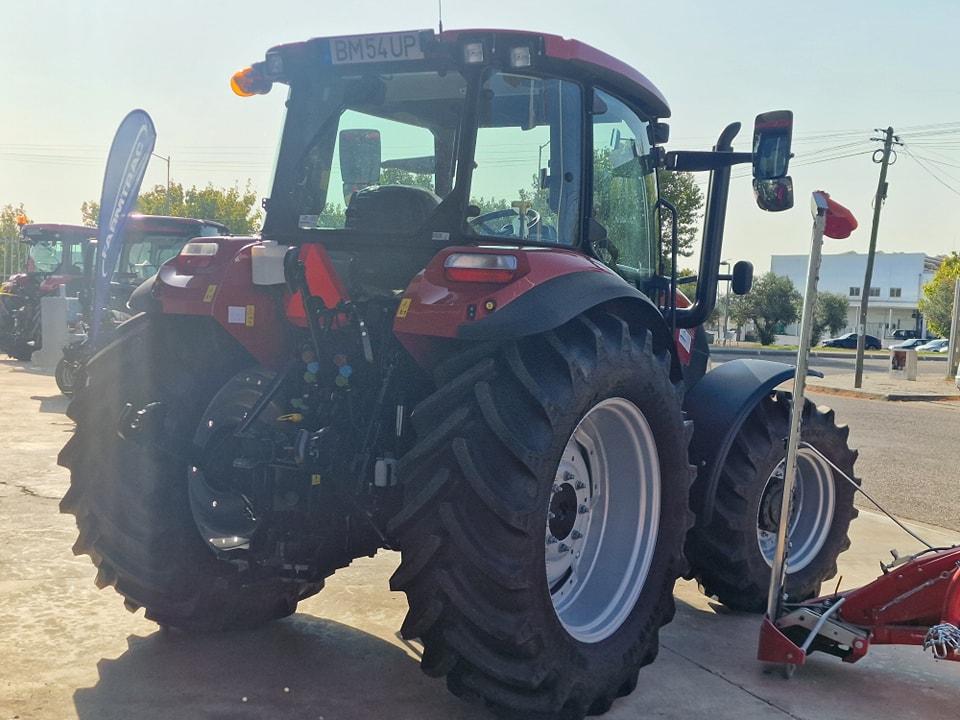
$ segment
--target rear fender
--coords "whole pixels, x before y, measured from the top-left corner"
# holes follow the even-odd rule
[[[694,424],[694,432],[690,446],[690,461],[697,469],[697,477],[691,492],[691,506],[697,516],[698,524],[708,524],[712,517],[716,490],[721,469],[735,437],[746,419],[759,402],[779,385],[795,376],[795,366],[760,359],[737,359],[720,365],[706,374],[686,395],[683,408]]]
[[[262,243],[253,238],[223,237],[202,237],[195,241],[219,245],[215,255],[204,266],[190,267],[175,258],[162,265],[153,282],[150,301],[142,309],[172,315],[210,316],[255,357],[258,362],[271,369],[278,370],[287,356],[282,309],[283,285],[253,285],[252,249]]]
[[[394,321],[394,332],[406,349],[425,367],[429,365],[436,348],[458,341],[481,342],[506,340],[542,333],[560,326],[593,307],[607,306],[610,311],[642,323],[654,333],[660,346],[675,347],[661,313],[648,297],[603,264],[579,253],[562,249],[453,247],[442,250],[411,283],[401,299]],[[445,260],[453,253],[514,255],[517,259],[517,272],[508,283],[457,282],[448,278],[444,270]],[[677,353],[672,352],[675,368],[679,372]]]

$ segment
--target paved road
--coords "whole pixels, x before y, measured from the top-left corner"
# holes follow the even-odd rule
[[[850,426],[850,445],[860,451],[855,473],[863,480],[863,489],[896,516],[960,531],[960,403],[953,401],[889,402],[812,393],[811,399],[836,409],[838,421]],[[811,357],[811,368],[828,373],[852,373],[855,367],[854,357],[822,357]],[[933,373],[939,378],[945,374],[945,359],[918,362],[918,372]],[[865,372],[886,372],[886,359],[870,359],[864,362]],[[742,353],[724,352],[714,356],[715,363],[741,356],[756,356],[754,351],[746,350]],[[861,495],[858,505],[867,508],[875,507]],[[792,363],[791,357],[771,357],[777,360]]]
[[[835,409],[839,421],[850,426],[850,444],[860,452],[855,471],[863,481],[863,489],[896,516],[960,531],[960,402],[889,402],[811,393],[811,399]],[[862,497],[857,504],[862,507],[874,507]]]
[[[823,371],[855,372],[855,352],[834,351],[830,352],[815,351],[810,354],[809,363],[811,369]],[[755,347],[737,346],[728,346],[724,348],[711,348],[714,361],[719,362],[736,357],[763,357],[793,364],[795,360],[795,353],[784,351],[768,351]],[[946,354],[925,355],[918,359],[917,373],[944,376],[946,371]],[[889,368],[889,356],[883,351],[864,354],[864,372],[887,372]]]

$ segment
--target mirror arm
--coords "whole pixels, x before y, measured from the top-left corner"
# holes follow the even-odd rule
[[[688,172],[711,171],[738,164],[753,163],[753,154],[749,153],[726,151],[672,151],[665,154],[665,169],[677,172]]]
[[[715,307],[718,282],[719,263],[721,258],[725,216],[728,197],[731,172],[730,165],[726,164],[717,168],[711,173],[707,196],[704,224],[704,231],[698,277],[697,292],[693,303],[690,307],[676,310],[672,313],[671,324],[678,328],[692,328],[703,324],[709,317]],[[732,155],[732,141],[741,128],[740,122],[729,124],[721,133],[714,149],[719,155]],[[736,153],[749,157],[753,157],[748,153]]]

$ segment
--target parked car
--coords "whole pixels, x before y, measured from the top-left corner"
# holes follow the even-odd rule
[[[835,338],[828,339],[822,342],[822,347],[828,347],[852,349],[856,349],[858,340],[858,334],[851,332]],[[881,342],[877,337],[870,335],[865,335],[864,346],[866,350],[880,350],[882,347]]]
[[[919,351],[932,352],[946,352],[949,345],[949,339],[941,338],[939,339],[931,340],[920,345],[915,348]]]
[[[906,329],[897,329],[888,337],[901,341],[920,337],[920,332],[916,330]]]
[[[918,350],[929,341],[919,338],[912,338],[890,346],[891,349],[911,349]]]

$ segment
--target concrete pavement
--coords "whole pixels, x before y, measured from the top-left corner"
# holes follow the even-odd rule
[[[0,569],[0,718],[70,720],[231,718],[265,720],[273,718],[431,720],[491,720],[492,714],[447,694],[443,682],[428,678],[417,669],[418,646],[400,641],[396,635],[405,611],[404,595],[388,591],[388,578],[400,559],[392,552],[361,560],[330,578],[325,591],[301,604],[299,613],[255,632],[193,637],[163,632],[139,614],[128,614],[113,589],[96,590],[92,563],[69,552],[76,533],[72,516],[59,515],[56,504],[69,483],[65,470],[56,466],[56,455],[72,428],[52,376],[12,361],[0,360]],[[756,616],[731,612],[700,594],[693,582],[677,583],[677,618],[662,631],[659,660],[641,672],[637,692],[618,701],[605,717],[615,720],[650,718],[733,720],[873,720],[878,717],[930,719],[956,717],[960,690],[960,663],[937,662],[917,647],[875,647],[855,666],[815,652],[789,681],[755,660],[760,623]],[[858,586],[874,580],[892,548],[906,555],[922,546],[883,516],[863,512],[851,528],[852,548],[840,557],[841,589]],[[956,544],[960,533],[910,524],[934,545]]]

